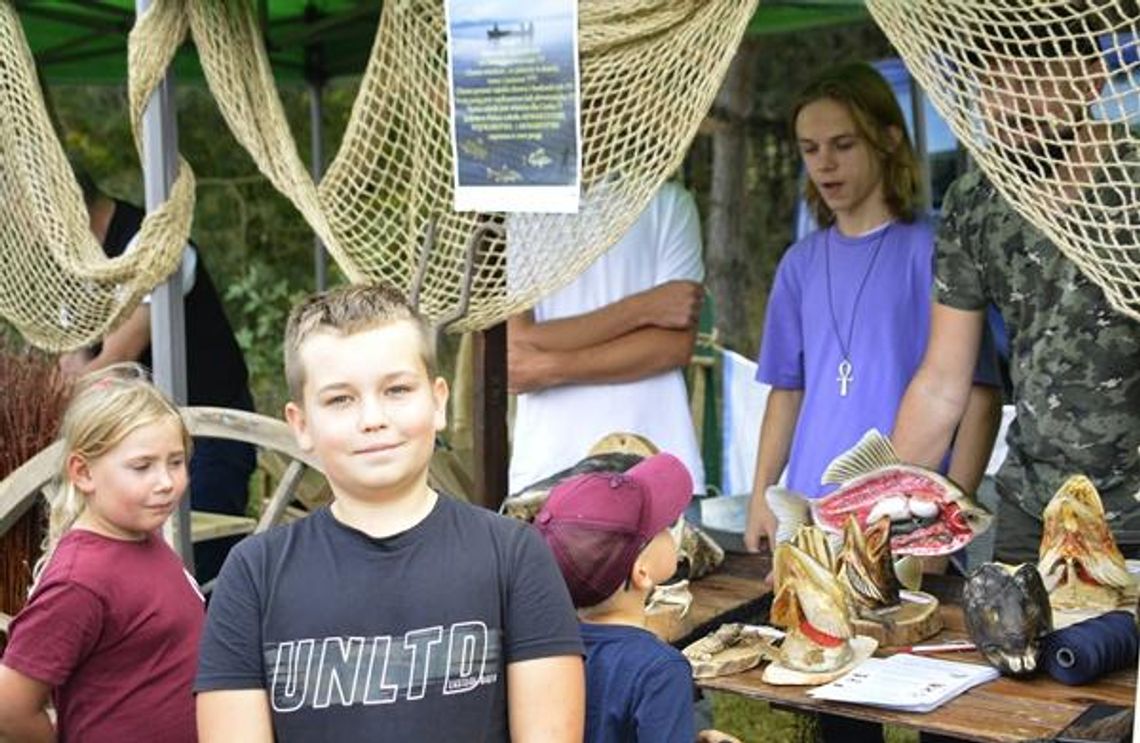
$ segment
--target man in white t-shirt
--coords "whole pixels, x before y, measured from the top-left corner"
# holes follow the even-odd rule
[[[694,200],[679,184],[669,182],[662,186],[630,229],[573,282],[540,301],[532,310],[512,317],[508,323],[509,389],[518,395],[510,470],[510,492],[515,493],[580,461],[597,440],[613,432],[639,433],[683,461],[692,475],[695,494],[705,493],[704,473],[681,370],[691,357],[703,295],[700,226]]]

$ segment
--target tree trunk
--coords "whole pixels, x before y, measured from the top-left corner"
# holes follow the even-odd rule
[[[729,68],[714,106],[712,144],[712,169],[705,243],[706,284],[716,311],[716,327],[724,344],[729,348],[743,349],[752,343],[747,337],[748,253],[744,232],[747,150],[747,120],[753,104],[758,44],[746,40],[738,50]]]

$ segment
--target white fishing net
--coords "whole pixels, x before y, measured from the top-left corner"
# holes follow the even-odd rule
[[[1140,320],[1140,42],[1137,3],[1133,0],[867,0],[868,8],[942,115],[996,188],[1023,215],[1049,237],[1082,272],[1103,289],[1113,308]]]
[[[454,211],[443,0],[399,0],[385,3],[377,36],[344,139],[320,184],[314,183],[297,150],[276,89],[252,0],[157,0],[131,31],[130,47],[131,116],[134,121],[189,28],[208,83],[228,125],[262,172],[302,213],[346,275],[354,281],[388,281],[415,295],[422,311],[433,320],[456,319],[454,330],[484,328],[522,309],[573,278],[626,231],[667,176],[680,165],[756,6],[756,0],[580,0],[579,15],[583,153],[583,204],[579,215],[536,215],[512,225],[529,249],[511,252],[509,292],[505,226],[500,216]],[[192,178],[185,163],[169,204],[179,219],[150,214],[137,247],[124,258],[108,261],[88,233],[79,191],[46,118],[16,14],[5,1],[0,40],[0,236],[0,310],[32,343],[57,350],[93,342],[176,265],[192,211]],[[170,229],[157,235],[159,221]]]
[[[171,199],[145,217],[140,234],[141,248],[109,260],[91,233],[83,196],[49,119],[20,21],[10,2],[0,2],[0,314],[17,328],[33,344],[52,351],[79,347],[99,338],[134,307],[141,298],[178,266],[190,227],[194,203],[194,176],[189,166],[182,161]],[[145,100],[159,79],[140,80],[135,92]],[[141,107],[130,120],[138,142],[141,120]],[[159,56],[151,64],[162,68],[170,59]]]

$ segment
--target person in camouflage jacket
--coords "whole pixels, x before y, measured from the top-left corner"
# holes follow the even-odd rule
[[[937,236],[934,305],[927,352],[903,399],[892,438],[901,457],[918,464],[935,466],[962,413],[989,302],[1000,310],[1009,334],[1010,370],[1016,416],[1007,433],[1009,455],[995,477],[999,501],[994,557],[1006,562],[1036,561],[1044,508],[1068,475],[1085,474],[1093,480],[1103,499],[1108,522],[1126,555],[1140,555],[1140,323],[1112,309],[1102,292],[1041,231],[1019,214],[978,169],[971,169],[952,185],[943,203],[944,221]],[[1055,204],[1055,219],[1084,221],[1112,206],[1128,223],[1086,227],[1090,240],[1111,243],[1136,239],[1139,216],[1126,216],[1140,204],[1140,158],[1134,150],[1127,132],[1089,116],[1088,107],[1098,96],[1103,68],[1095,55],[1076,55],[1072,49],[1051,49],[1043,41],[1037,51],[1054,59],[981,60],[997,73],[985,81],[980,109],[996,146],[1039,195]],[[1097,149],[1116,148],[1105,159]],[[1014,81],[1034,81],[1017,90]]]
[[[1102,292],[1046,237],[1008,204],[976,168],[953,183],[944,203],[944,220],[937,239],[935,313],[948,315],[953,323],[982,323],[988,302],[997,305],[1009,332],[1010,370],[1016,416],[1007,435],[1009,453],[995,480],[1001,500],[995,549],[997,559],[1013,563],[1036,559],[1042,511],[1069,474],[1088,474],[1100,491],[1110,526],[1123,546],[1140,549],[1140,505],[1134,497],[1140,487],[1140,324],[1111,309]],[[954,334],[932,334],[931,343],[954,344],[948,352],[968,356]],[[896,429],[896,444],[906,451],[905,431]],[[912,384],[906,398],[920,394]],[[900,415],[900,425],[907,412],[908,398]],[[937,351],[928,347],[927,360]]]

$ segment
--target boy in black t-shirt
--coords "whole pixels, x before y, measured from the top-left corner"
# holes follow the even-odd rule
[[[435,374],[433,334],[396,291],[386,287],[347,286],[309,298],[292,311],[285,337],[286,374],[292,399],[284,412],[300,446],[318,459],[335,494],[333,504],[300,521],[246,540],[232,552],[220,575],[207,618],[196,685],[200,736],[202,741],[347,740],[581,741],[584,700],[582,648],[570,599],[550,553],[532,527],[436,494],[426,483],[436,432],[444,427],[448,385]]]

